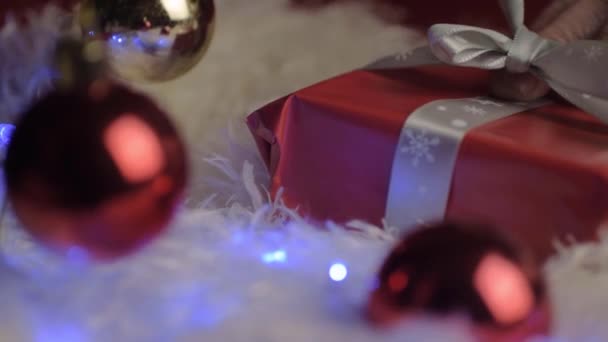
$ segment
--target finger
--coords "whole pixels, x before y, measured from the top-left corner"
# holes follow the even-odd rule
[[[550,89],[543,81],[530,74],[514,74],[503,71],[497,72],[492,75],[490,92],[497,97],[509,100],[526,101],[537,99],[547,94]]]
[[[608,40],[608,22],[607,22],[598,33],[594,39],[599,40]]]
[[[602,32],[608,18],[608,0],[559,0],[548,9],[548,13],[538,20],[540,21],[534,25],[540,27],[539,34],[547,38],[564,42],[586,38],[592,38]],[[491,85],[491,90],[494,95],[506,99],[524,101],[539,98],[547,94],[550,89],[544,82],[529,74],[510,74],[505,71],[494,73]]]
[[[534,31],[538,31],[546,27],[551,23],[568,8],[574,3],[579,0],[554,0],[538,17],[530,27],[530,29]]]
[[[562,12],[545,26],[539,29],[539,34],[547,38],[564,42],[594,37],[602,29],[608,18],[608,0],[578,0],[563,8]]]

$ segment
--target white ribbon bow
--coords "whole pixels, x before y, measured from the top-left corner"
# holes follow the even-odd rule
[[[501,6],[506,15],[514,35],[510,38],[496,31],[472,26],[449,24],[438,24],[431,27],[428,32],[429,44],[408,53],[385,57],[369,65],[366,69],[390,69],[442,63],[456,66],[486,69],[504,69],[515,73],[530,72],[543,80],[555,91],[571,103],[597,117],[608,124],[608,46],[607,42],[583,40],[564,44],[546,39],[531,31],[524,24],[524,0],[500,0]]]

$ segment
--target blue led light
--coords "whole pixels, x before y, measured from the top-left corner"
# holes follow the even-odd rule
[[[171,43],[168,39],[160,38],[157,42],[157,46],[163,48],[165,48],[170,47]]]
[[[0,145],[3,147],[7,146],[10,143],[11,137],[15,129],[15,126],[11,124],[0,124]]]
[[[347,268],[344,264],[340,263],[335,263],[330,267],[329,271],[329,275],[332,280],[336,282],[340,282],[347,278],[348,272]]]
[[[285,251],[283,250],[277,250],[275,251],[266,253],[262,255],[262,260],[263,262],[268,264],[275,263],[283,263],[286,261],[287,255]]]
[[[111,37],[112,40],[118,42],[119,44],[123,43],[124,39],[121,35],[116,34]]]

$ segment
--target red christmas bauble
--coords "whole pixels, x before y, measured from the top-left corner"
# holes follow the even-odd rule
[[[473,332],[480,341],[524,341],[532,336],[547,334],[550,326],[550,310],[541,273],[538,266],[523,248],[490,228],[446,223],[421,229],[403,239],[388,256],[379,272],[379,285],[372,294],[368,303],[369,317],[374,324],[384,325],[394,323],[420,314],[441,317],[463,315],[469,319]]]
[[[5,160],[5,174],[8,196],[16,214],[25,227],[34,236],[55,250],[64,251],[76,246],[87,250],[93,258],[104,259],[117,257],[132,251],[159,233],[168,224],[183,193],[187,177],[187,164],[185,146],[166,114],[149,99],[121,85],[105,81],[95,81],[87,86],[73,87],[67,90],[57,90],[45,97],[22,116],[12,136]]]

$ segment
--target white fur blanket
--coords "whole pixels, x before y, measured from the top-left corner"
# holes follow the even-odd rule
[[[169,84],[139,86],[168,109],[188,140],[195,168],[189,199],[166,234],[135,255],[112,264],[93,265],[76,252],[67,261],[48,254],[25,234],[10,216],[3,222],[0,244],[9,267],[0,273],[0,341],[261,341],[469,341],[468,329],[457,317],[445,322],[422,318],[391,331],[376,331],[367,326],[359,314],[376,270],[393,243],[393,238],[370,228],[369,232],[355,235],[329,223],[330,232],[320,232],[277,203],[268,203],[264,188],[268,178],[242,120],[248,112],[260,104],[317,81],[360,66],[380,56],[418,44],[421,35],[405,28],[383,24],[361,4],[338,4],[313,12],[289,10],[284,0],[218,0],[218,29],[211,48],[203,62],[189,74]],[[608,310],[608,297],[602,291],[608,288],[608,248],[605,243],[560,248],[560,253],[546,265],[546,275],[554,305],[555,326],[552,341],[608,341],[608,326],[604,323]],[[0,87],[0,109],[8,113],[21,107],[29,101],[27,94],[9,96]],[[3,64],[3,83],[11,76],[24,82],[31,72],[23,62],[11,68]],[[1,56],[8,54],[8,43],[22,31],[3,29]],[[349,270],[343,282],[333,282],[328,271],[337,264]],[[45,55],[30,54],[30,63],[41,63]],[[25,92],[34,92],[40,84],[22,86]],[[293,216],[289,225],[276,217]],[[38,23],[52,26],[52,16]]]

